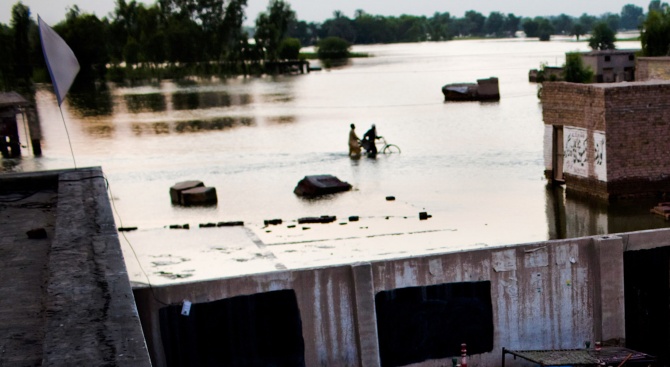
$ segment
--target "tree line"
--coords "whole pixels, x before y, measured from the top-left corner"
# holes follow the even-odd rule
[[[185,71],[220,74],[248,74],[262,71],[262,61],[298,58],[300,48],[304,46],[334,44],[333,40],[339,40],[338,45],[408,42],[445,41],[466,37],[515,37],[518,31],[524,31],[527,37],[546,39],[557,34],[581,37],[605,23],[611,30],[642,29],[642,45],[669,44],[666,39],[656,39],[669,34],[670,13],[666,4],[657,0],[651,1],[646,17],[643,9],[631,4],[625,5],[619,13],[607,13],[598,17],[585,14],[577,18],[562,14],[557,16],[525,18],[493,11],[487,16],[472,10],[459,19],[446,12],[427,17],[410,15],[386,16],[372,15],[358,9],[352,19],[337,11],[323,23],[306,22],[298,19],[286,0],[270,0],[266,10],[258,15],[254,27],[244,27],[246,0],[158,0],[150,6],[136,1],[116,0],[115,10],[105,18],[83,12],[76,6],[69,8],[64,20],[52,26],[72,48],[81,66],[81,75],[121,81],[139,70],[149,70],[150,76],[167,77],[179,76],[187,67],[198,68]],[[12,7],[10,25],[0,24],[0,87],[4,90],[21,83],[28,84],[34,79],[48,81],[36,21],[32,16],[29,8],[19,1]],[[329,54],[321,52],[323,58]]]

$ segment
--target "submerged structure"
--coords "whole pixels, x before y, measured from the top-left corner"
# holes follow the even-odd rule
[[[498,101],[500,98],[498,78],[493,77],[485,79],[478,79],[476,83],[458,83],[443,85],[442,90],[445,101]]]
[[[550,180],[566,184],[566,191],[580,193],[608,200],[643,195],[656,195],[670,192],[670,120],[670,81],[651,81],[597,84],[579,84],[562,82],[544,83],[542,95],[543,116],[545,127],[545,176]]]

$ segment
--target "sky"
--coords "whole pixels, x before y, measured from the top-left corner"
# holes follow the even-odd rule
[[[320,22],[333,17],[333,12],[338,10],[348,17],[353,18],[356,10],[360,9],[371,15],[396,16],[403,14],[432,16],[435,12],[449,12],[452,16],[462,18],[466,10],[473,10],[488,16],[494,10],[519,16],[543,16],[564,14],[578,16],[584,13],[597,16],[607,12],[620,13],[623,5],[632,4],[647,10],[650,0],[531,0],[476,0],[470,1],[454,0],[291,0],[286,0],[297,15],[298,19],[310,22]],[[67,9],[76,3],[83,12],[96,14],[100,19],[114,10],[116,0],[21,0],[29,7],[34,18],[39,14],[47,24],[53,25],[63,20]],[[248,0],[245,25],[253,25],[258,13],[266,10],[269,0]],[[19,0],[0,0],[0,23],[9,24],[11,15],[11,8]],[[153,4],[157,0],[135,0],[147,4]]]

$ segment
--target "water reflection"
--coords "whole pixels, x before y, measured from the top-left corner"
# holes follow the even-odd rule
[[[198,132],[202,131],[221,130],[235,127],[236,126],[250,126],[255,124],[255,120],[252,118],[243,118],[224,117],[208,120],[194,120],[177,122],[175,126],[175,131],[179,133]]]
[[[267,120],[268,122],[282,124],[289,123],[293,123],[297,121],[297,120],[296,116],[292,115],[290,116],[282,116],[268,117]]]
[[[657,198],[649,197],[623,200],[609,203],[603,200],[576,195],[566,194],[563,186],[553,185],[546,185],[546,207],[547,221],[549,225],[549,239],[560,239],[627,232],[670,227],[670,222],[650,213],[650,209],[659,202]]]
[[[102,83],[95,83],[94,81],[78,80],[72,87],[68,95],[68,104],[72,107],[71,110],[76,111],[80,117],[109,116],[113,115],[113,104],[111,92],[106,84]]]
[[[290,102],[294,100],[294,96],[286,93],[273,93],[271,94],[266,94],[262,95],[262,98],[264,102],[269,103],[283,103]]]
[[[83,128],[85,132],[89,135],[93,137],[107,139],[113,138],[116,130],[116,127],[110,123],[96,122],[90,123],[92,122],[84,121],[83,124]]]
[[[204,109],[220,107],[241,106],[251,104],[253,100],[250,94],[236,94],[232,95],[226,92],[188,92],[186,93],[176,93],[172,95],[173,108],[176,110],[187,110]]]
[[[144,134],[152,134],[156,135],[169,134],[170,132],[170,127],[168,123],[164,122],[155,122],[157,123],[146,124],[134,123],[130,126],[133,132],[137,137]]]
[[[166,110],[166,100],[164,95],[159,93],[153,93],[149,94],[145,94],[125,95],[124,97],[128,110],[134,113],[151,112],[160,112]]]

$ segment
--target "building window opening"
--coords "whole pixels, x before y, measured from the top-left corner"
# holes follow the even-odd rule
[[[606,62],[610,62],[611,60],[611,56],[608,55],[604,57],[604,61]]]
[[[448,283],[432,286],[401,288],[377,293],[375,298],[381,366],[386,367],[400,366],[432,359],[441,359],[460,355],[460,343],[467,343],[468,354],[478,354],[493,351],[493,315],[491,299],[491,281],[477,282]]]
[[[181,315],[182,305],[173,305],[164,307],[159,311],[161,335],[168,366],[223,366],[238,367],[255,366],[304,367],[304,340],[302,334],[302,325],[295,292],[291,290],[282,290],[245,296],[241,296],[192,305],[188,316]]]

